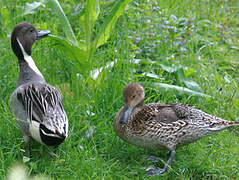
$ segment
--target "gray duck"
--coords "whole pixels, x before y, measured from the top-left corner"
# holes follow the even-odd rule
[[[42,144],[50,146],[56,146],[62,143],[68,135],[68,119],[62,103],[62,99],[58,90],[54,87],[46,83],[45,79],[35,64],[31,56],[31,48],[35,41],[42,38],[47,37],[50,32],[49,30],[39,31],[31,24],[26,22],[21,22],[15,26],[11,35],[11,46],[14,53],[18,57],[19,73],[17,86],[10,99],[10,106],[12,113],[16,116],[18,125],[23,136],[26,148],[26,154],[29,155],[29,142],[31,138]]]

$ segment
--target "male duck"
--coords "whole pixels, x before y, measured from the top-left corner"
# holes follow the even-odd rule
[[[62,103],[61,95],[56,88],[46,83],[43,76],[36,66],[31,56],[31,48],[35,41],[49,35],[50,31],[38,31],[32,24],[25,22],[21,22],[14,27],[11,37],[11,46],[13,51],[17,57],[20,70],[19,73],[17,88],[13,93],[10,99],[10,106],[13,113],[17,118],[17,122],[24,139],[27,152],[29,149],[29,142],[31,137],[40,143],[45,145],[54,146],[61,144],[68,135],[68,119]]]
[[[118,112],[114,120],[114,129],[117,135],[127,142],[144,148],[159,149],[166,149],[170,150],[170,157],[165,165],[163,169],[155,169],[153,168],[149,169],[149,175],[161,174],[165,172],[173,160],[176,154],[175,149],[179,147],[190,143],[202,137],[210,135],[229,127],[239,125],[239,122],[230,122],[215,116],[210,115],[202,111],[185,104],[170,104],[152,103],[143,105],[145,93],[143,87],[137,83],[129,83],[124,89],[123,96],[125,105]]]

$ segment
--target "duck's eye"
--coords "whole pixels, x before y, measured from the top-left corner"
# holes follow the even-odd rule
[[[137,96],[135,95],[136,94],[132,95],[132,99],[133,99]]]
[[[34,32],[34,29],[30,29],[30,32]]]

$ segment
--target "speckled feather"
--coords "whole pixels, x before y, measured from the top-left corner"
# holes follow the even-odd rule
[[[119,111],[115,119],[114,126],[116,133],[123,139],[133,144],[143,147],[157,149],[167,149],[171,150],[176,148],[180,146],[188,144],[200,138],[208,135],[213,134],[221,130],[235,125],[239,125],[239,122],[232,122],[224,120],[215,116],[210,115],[202,111],[188,105],[182,104],[171,104],[151,103],[143,106],[135,107],[128,119],[128,123],[122,124],[118,123],[118,120],[122,114],[123,108]]]
[[[145,93],[144,94],[144,89],[139,83],[129,83],[124,89],[124,105],[118,112],[114,120],[114,129],[117,135],[127,142],[141,147],[153,149],[166,149],[170,150],[170,156],[162,169],[152,168],[147,168],[150,176],[153,175],[160,175],[167,171],[168,168],[171,164],[176,154],[176,148],[190,143],[202,137],[213,134],[228,127],[239,125],[239,122],[230,122],[215,116],[210,115],[191,106],[179,103],[171,104],[152,103],[145,105],[143,105]]]

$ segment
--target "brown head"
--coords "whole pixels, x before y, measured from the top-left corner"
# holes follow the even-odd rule
[[[29,57],[31,54],[31,50],[32,46],[36,40],[40,39],[47,36],[51,32],[48,30],[42,31],[38,31],[32,24],[25,22],[21,22],[15,26],[11,35],[11,43],[12,49],[15,54],[18,58],[19,59],[23,60],[24,58],[24,53],[28,55]]]
[[[123,109],[123,113],[120,119],[120,123],[127,123],[128,118],[130,115],[132,111],[135,107],[140,106],[143,104],[145,95],[144,90],[144,89],[140,84],[136,83],[129,83],[124,89],[123,96],[124,100],[124,104],[125,104]]]

